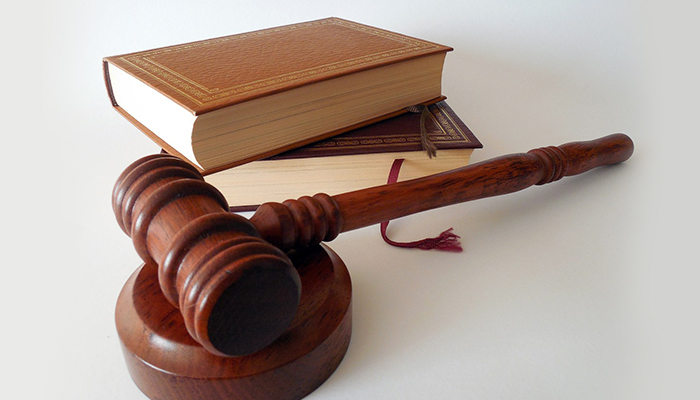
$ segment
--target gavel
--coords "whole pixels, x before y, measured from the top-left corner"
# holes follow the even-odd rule
[[[570,143],[503,156],[435,175],[336,195],[318,194],[284,202],[262,204],[249,220],[229,211],[229,203],[216,188],[205,182],[201,174],[187,162],[168,154],[156,154],[144,157],[131,164],[119,177],[113,190],[112,205],[120,227],[132,238],[136,251],[145,262],[155,262],[158,266],[158,281],[164,297],[182,313],[187,332],[210,353],[225,357],[248,355],[264,348],[280,337],[294,319],[302,290],[299,275],[287,254],[289,250],[333,240],[338,234],[420,212],[463,202],[516,192],[534,185],[541,185],[585,172],[597,167],[619,163],[631,157],[634,146],[632,140],[624,134],[613,134],[596,140]]]

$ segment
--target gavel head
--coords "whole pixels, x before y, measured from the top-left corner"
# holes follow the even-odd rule
[[[255,226],[245,218],[228,212],[229,206],[219,191],[204,181],[200,173],[189,164],[173,156],[159,154],[141,158],[127,168],[118,179],[113,191],[112,206],[120,226],[132,239],[137,252],[144,261],[157,263],[160,288],[167,300],[181,312],[188,331],[195,340],[212,353],[223,356],[238,356],[252,353],[269,345],[289,327],[295,315],[301,292],[299,275],[286,254],[261,238]]]

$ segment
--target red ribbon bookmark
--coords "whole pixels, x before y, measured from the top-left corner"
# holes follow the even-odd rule
[[[389,239],[386,233],[389,221],[385,221],[380,224],[380,232],[385,242],[393,246],[405,248],[416,248],[424,250],[433,250],[431,249],[446,251],[459,252],[463,251],[460,241],[460,237],[452,232],[453,227],[443,232],[437,237],[424,239],[411,242],[397,242]],[[387,183],[392,184],[396,182],[404,159],[395,159],[391,167]]]

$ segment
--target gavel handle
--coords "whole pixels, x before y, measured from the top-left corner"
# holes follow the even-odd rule
[[[516,192],[537,184],[541,185],[558,180],[565,176],[576,175],[600,166],[619,163],[628,159],[633,153],[633,142],[624,134],[615,134],[591,141],[567,143],[558,147],[550,147],[533,150],[527,153],[507,155],[444,173],[385,186],[381,186],[339,195],[334,197],[343,216],[344,223],[342,231],[348,231],[424,211],[458,203]]]
[[[336,208],[326,214],[335,214],[330,220],[337,226],[327,229],[333,232],[322,240],[332,240],[338,233],[349,231],[420,212],[463,202],[516,192],[534,185],[540,185],[555,181],[567,176],[576,175],[600,166],[620,163],[630,158],[634,148],[632,140],[624,134],[613,134],[596,140],[576,142],[536,149],[527,152],[503,156],[450,171],[412,180],[345,193],[328,198],[313,196],[333,205],[324,204],[325,210]],[[271,211],[262,209],[251,219],[267,240],[284,249],[315,242],[303,243],[298,234],[292,239],[289,234],[283,239],[283,225],[267,216]],[[295,231],[300,232],[307,223],[297,219]],[[293,206],[295,201],[284,202],[287,207]],[[304,233],[305,237],[318,236],[313,233]],[[319,225],[313,218],[313,225]]]

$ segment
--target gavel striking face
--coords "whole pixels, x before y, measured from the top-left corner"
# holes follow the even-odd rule
[[[147,156],[135,162],[122,173],[114,187],[112,205],[120,227],[132,238],[136,251],[144,261],[154,261],[158,266],[159,283],[164,296],[181,312],[189,334],[208,351],[221,356],[238,356],[252,353],[265,347],[282,335],[294,318],[302,289],[299,276],[285,251],[332,240],[340,233],[442,206],[509,193],[581,173],[596,167],[626,161],[633,153],[633,142],[624,134],[615,134],[600,139],[532,150],[526,153],[508,155],[432,176],[333,196],[323,194],[277,203],[262,204],[250,220],[228,212],[229,205],[220,192],[204,181],[200,173],[189,164],[175,157],[163,154]]]

